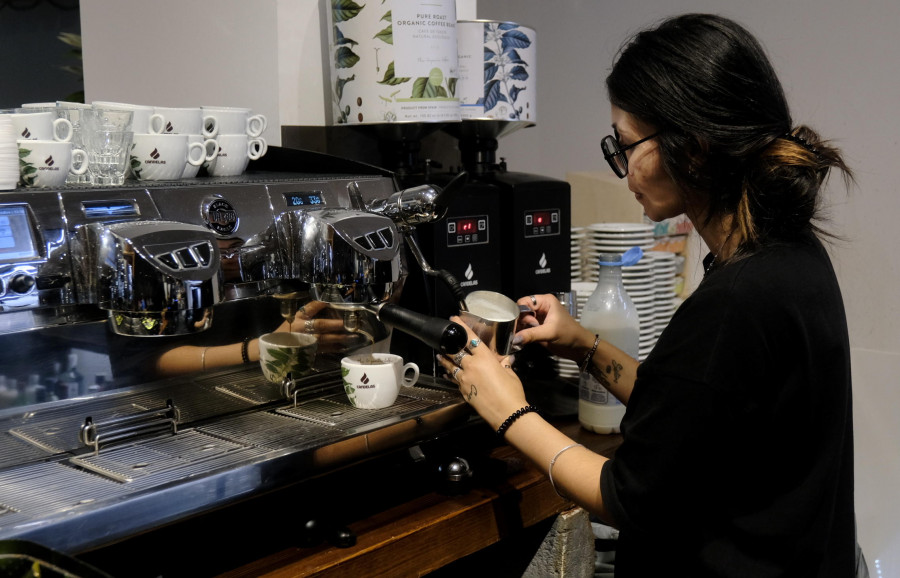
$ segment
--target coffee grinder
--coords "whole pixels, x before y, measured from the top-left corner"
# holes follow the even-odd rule
[[[570,261],[571,204],[569,183],[545,176],[508,171],[505,160],[496,161],[497,139],[532,124],[524,121],[487,120],[468,120],[444,125],[441,130],[457,139],[461,162],[459,169],[440,173],[430,171],[426,164],[425,170],[396,175],[404,188],[425,182],[441,186],[452,180],[461,170],[468,173],[468,182],[455,195],[443,220],[417,227],[417,240],[424,255],[433,268],[447,271],[455,277],[464,291],[486,290],[499,292],[515,300],[527,295],[570,291],[571,284]],[[407,307],[440,317],[457,314],[456,302],[448,287],[434,279],[411,270],[400,302]],[[550,378],[556,375],[555,365],[544,348],[539,346],[525,350],[516,355],[516,368],[527,368],[530,376]],[[410,351],[419,349],[415,357],[423,368],[433,368],[433,351],[421,351],[420,345],[400,337],[391,346],[408,356]]]

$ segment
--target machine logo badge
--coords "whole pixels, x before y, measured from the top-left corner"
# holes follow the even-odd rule
[[[542,253],[538,263],[540,267],[534,271],[536,275],[547,274],[551,273],[551,268],[547,267],[548,261],[545,253]]]
[[[464,273],[466,280],[459,283],[461,287],[470,287],[478,285],[478,280],[473,278],[475,274],[471,263],[469,263]]]
[[[205,213],[205,221],[208,227],[218,234],[223,235],[233,234],[238,229],[239,220],[236,212],[233,206],[227,201],[221,198],[217,198],[207,205]]]

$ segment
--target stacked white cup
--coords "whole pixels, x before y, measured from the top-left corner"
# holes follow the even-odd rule
[[[250,108],[201,106],[204,134],[216,138],[218,145],[217,155],[205,165],[210,176],[238,176],[246,170],[250,160],[256,160],[267,152],[267,141],[261,136],[267,127],[267,118],[261,114],[253,114]]]
[[[210,137],[215,135],[205,130],[202,113],[200,107],[155,107],[154,119],[165,119],[156,121],[158,125],[154,124],[153,128],[158,128],[161,135],[182,135],[186,136],[189,154],[179,178],[191,178],[196,177],[202,164],[212,161],[216,156],[218,149],[218,144],[215,139]],[[194,162],[194,156],[195,144],[199,144],[204,149],[199,162]]]

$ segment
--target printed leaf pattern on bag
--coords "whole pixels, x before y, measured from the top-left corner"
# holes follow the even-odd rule
[[[485,24],[484,39],[484,78],[485,88],[484,97],[478,101],[487,112],[502,103],[509,103],[512,109],[508,114],[510,119],[520,119],[523,111],[522,106],[516,106],[519,94],[527,88],[515,82],[524,82],[529,78],[528,65],[521,57],[517,49],[527,48],[532,44],[527,35],[520,30],[518,24],[509,23]]]
[[[343,22],[351,19],[357,16],[364,7],[357,4],[351,0],[332,0],[332,13],[334,22]]]
[[[333,23],[333,32],[334,46],[333,61],[336,69],[350,69],[357,65],[361,57],[352,49],[360,43],[353,39],[345,36],[338,24],[352,19],[358,16],[365,6],[357,4],[351,0],[331,0]],[[334,86],[333,97],[337,114],[336,123],[341,124],[347,124],[351,110],[349,105],[342,105],[345,84],[355,80],[356,75],[352,74],[348,77],[337,77]]]

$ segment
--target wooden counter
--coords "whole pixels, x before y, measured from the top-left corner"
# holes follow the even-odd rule
[[[503,445],[492,450],[489,458],[505,464],[508,474],[487,483],[476,484],[466,493],[454,496],[431,492],[350,523],[349,527],[356,536],[356,545],[342,549],[325,543],[310,548],[290,547],[221,574],[220,578],[257,577],[281,578],[307,576],[325,577],[350,576],[416,576],[426,574],[498,542],[517,530],[529,527],[553,517],[570,507],[570,503],[557,496],[544,473],[509,446]],[[621,442],[620,435],[599,435],[583,430],[575,420],[556,424],[563,431],[577,441],[605,456],[611,456]]]

